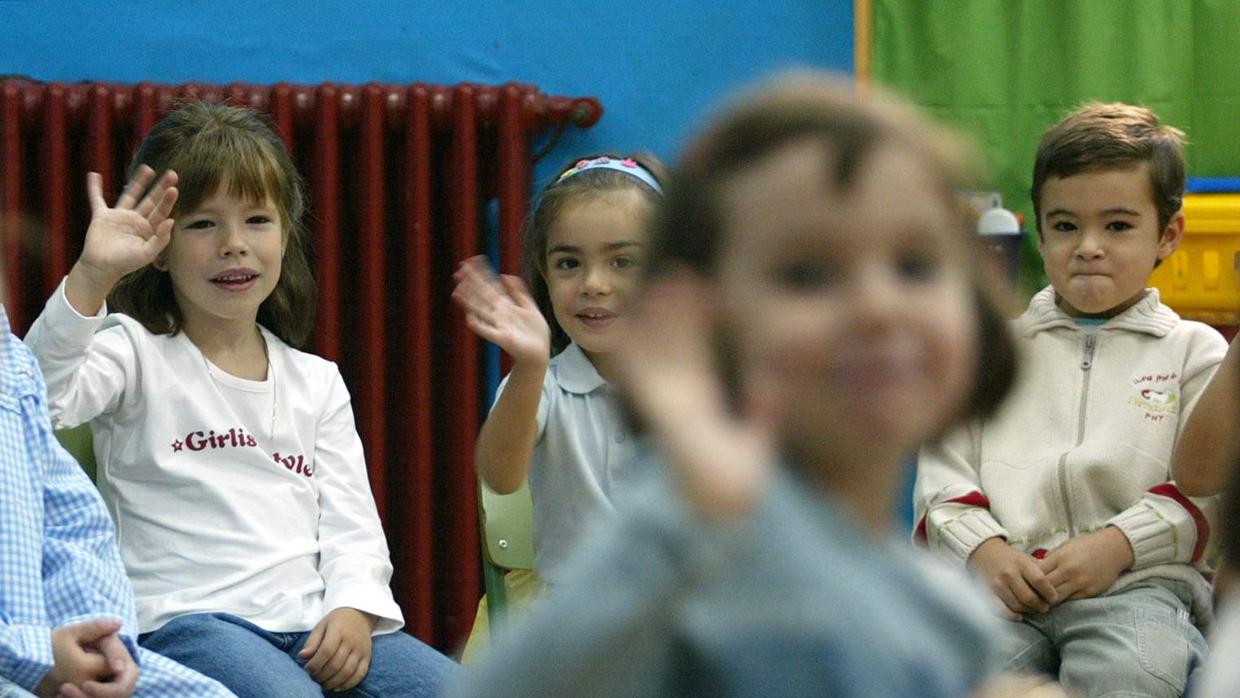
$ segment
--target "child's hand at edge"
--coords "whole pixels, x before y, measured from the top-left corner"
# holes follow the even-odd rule
[[[152,262],[169,242],[174,222],[169,216],[178,196],[176,172],[167,171],[155,182],[155,171],[143,165],[127,184],[114,207],[109,207],[103,197],[101,176],[94,172],[87,173],[87,189],[92,213],[81,255],[71,271],[66,290],[71,304],[86,316],[97,312],[102,300],[121,277]]]
[[[97,619],[66,625],[52,630],[53,666],[36,687],[35,693],[44,698],[61,695],[79,698],[90,695],[107,696],[129,696],[137,677],[137,668],[124,645],[116,634],[121,629],[121,621],[113,619]],[[93,688],[112,685],[114,690],[108,693],[88,694],[81,689],[88,684],[94,684]]]
[[[95,681],[88,681],[82,685],[81,689],[71,685],[62,686],[60,694],[61,698],[128,698],[134,691],[139,675],[139,670],[128,649],[116,633],[103,638],[98,645],[98,649],[102,651],[110,669],[114,672],[112,677],[105,682]]]
[[[517,362],[548,362],[550,354],[550,330],[546,320],[520,278],[509,275],[496,276],[485,257],[477,256],[463,261],[454,275],[457,285],[451,297],[465,310],[467,326],[477,335],[497,345]]]
[[[685,499],[701,514],[714,519],[730,518],[750,509],[762,495],[775,459],[773,429],[780,404],[760,376],[745,376],[741,400],[745,414],[738,416],[730,410],[715,358],[715,313],[708,291],[688,273],[653,281],[634,312],[630,329],[616,355],[620,382],[632,404],[665,453]]]
[[[1018,550],[999,537],[994,537],[985,541],[975,549],[969,558],[967,564],[995,594],[1012,615],[1011,620],[1019,620],[1025,612],[1043,613],[1060,600],[1060,595],[1048,579],[1035,558]]]
[[[1059,684],[1044,676],[1032,676],[1004,673],[989,681],[976,692],[972,694],[971,698],[1068,698],[1069,694]]]
[[[307,661],[303,668],[326,690],[335,691],[349,690],[361,682],[368,672],[372,647],[371,635],[378,620],[375,616],[352,608],[342,607],[331,611],[315,626],[298,656]]]
[[[1129,569],[1134,562],[1134,552],[1126,536],[1118,528],[1108,526],[1101,530],[1071,538],[1047,554],[1038,564],[1048,581],[1054,586],[1060,601],[1095,597],[1105,592],[1125,570]]]

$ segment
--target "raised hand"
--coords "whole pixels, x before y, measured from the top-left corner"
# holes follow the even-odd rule
[[[1101,530],[1071,538],[1050,552],[1037,564],[1062,600],[1096,597],[1109,589],[1119,576],[1133,564],[1134,552],[1126,536],[1117,528],[1109,526]]]
[[[775,460],[772,429],[780,404],[762,375],[745,374],[741,388],[742,415],[730,409],[715,357],[716,353],[714,311],[707,288],[689,274],[652,282],[632,317],[630,328],[616,355],[619,380],[634,408],[657,439],[680,484],[683,496],[704,516],[715,519],[732,518],[750,509],[762,495]]]
[[[969,557],[968,564],[995,594],[1011,614],[1011,619],[1016,620],[1028,612],[1044,613],[1061,599],[1053,584],[1047,578],[1035,558],[1018,550],[999,537],[994,537],[983,542]]]
[[[92,214],[81,255],[70,274],[67,291],[71,305],[84,314],[94,314],[110,290],[121,277],[153,261],[169,242],[174,221],[169,217],[177,198],[177,174],[170,169],[155,181],[155,171],[143,165],[128,183],[114,206],[109,207],[103,197],[101,175],[93,172],[87,174],[87,188]]]
[[[457,285],[452,294],[453,299],[465,310],[467,326],[479,336],[497,345],[517,362],[547,362],[550,355],[550,332],[548,324],[522,281],[517,277],[509,275],[496,276],[483,255],[464,260],[454,275]]]

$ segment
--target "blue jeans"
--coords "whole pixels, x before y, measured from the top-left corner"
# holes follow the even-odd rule
[[[1189,676],[1202,665],[1206,651],[1205,639],[1188,618],[1192,603],[1191,590],[1185,582],[1153,577],[1106,596],[1064,602],[1044,614],[1027,614],[1022,621],[1008,624],[1009,631],[1004,647],[1008,670],[1050,674],[1057,677],[1067,689],[1091,698],[1102,696],[1177,697],[1183,695]]]
[[[303,668],[305,661],[297,657],[309,636],[309,632],[273,633],[237,617],[220,613],[188,615],[176,618],[154,632],[139,636],[142,647],[159,653],[221,682],[241,698],[296,698],[319,697],[327,694]],[[354,689],[329,695],[368,698],[436,695],[446,681],[460,669],[454,662],[406,633],[396,632],[373,637],[371,664],[367,675]]]

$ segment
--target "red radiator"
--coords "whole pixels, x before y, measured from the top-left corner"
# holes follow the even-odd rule
[[[313,350],[339,363],[352,392],[357,420],[367,451],[372,487],[387,530],[395,565],[394,588],[412,634],[450,651],[467,633],[480,592],[473,445],[482,412],[479,345],[450,303],[451,271],[459,260],[484,250],[486,201],[499,199],[499,247],[503,267],[514,269],[519,258],[519,228],[528,203],[532,159],[527,146],[538,133],[567,125],[591,126],[602,113],[595,99],[548,97],[529,85],[253,85],[67,84],[4,80],[0,106],[0,216],[8,310],[15,332],[22,335],[79,253],[89,214],[84,185],[87,170],[101,171],[109,201],[119,192],[125,166],[142,136],[166,112],[186,100],[201,98],[250,106],[270,114],[309,186],[313,261],[320,290]]]

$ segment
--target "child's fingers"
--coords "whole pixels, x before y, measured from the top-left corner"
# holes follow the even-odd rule
[[[124,643],[117,634],[113,633],[99,641],[97,647],[104,657],[108,667],[114,674],[113,682],[119,682],[131,675],[136,681],[137,671],[137,666]]]
[[[304,669],[318,681],[323,673],[323,669],[335,656],[340,649],[341,639],[336,633],[325,633],[319,647],[307,663]]]
[[[497,295],[504,291],[497,276],[484,256],[475,256],[463,262],[459,270],[462,280],[466,280],[478,288],[479,293],[488,290]]]
[[[168,219],[174,207],[179,194],[178,188],[170,187],[163,191],[162,195],[158,203],[153,206],[149,213],[142,214],[149,222],[152,228],[156,228],[159,224]]]
[[[79,645],[86,644],[94,644],[115,633],[121,628],[121,621],[114,619],[93,619],[72,624],[69,628],[73,629],[73,636]]]
[[[175,190],[175,185],[178,177],[174,171],[168,170],[149,189],[136,206],[135,211],[145,218],[149,218],[153,212],[159,207],[170,190]]]
[[[539,311],[537,304],[532,297],[526,285],[520,277],[513,275],[509,275],[505,274],[500,276],[501,283],[508,296],[519,306],[535,311]]]
[[[153,235],[145,240],[143,244],[148,258],[153,259],[166,247],[170,240],[172,229],[175,221],[166,218],[155,230]]]
[[[102,176],[96,172],[88,172],[86,183],[88,197],[92,213],[109,208],[103,196],[102,185]]]
[[[124,677],[115,677],[107,683],[92,681],[85,682],[81,688],[88,698],[127,698],[132,694],[137,678],[137,670],[135,666],[132,672]]]
[[[482,339],[493,343],[498,344],[502,338],[496,325],[491,321],[472,312],[468,312],[465,317],[467,327]]]
[[[338,690],[349,690],[357,686],[366,677],[369,667],[369,657],[361,657],[352,672],[341,684]]]
[[[1022,575],[1026,581],[1038,595],[1042,599],[1049,604],[1055,604],[1058,600],[1057,587],[1034,561],[1025,561],[1028,563],[1022,566]]]
[[[351,677],[356,669],[359,658],[356,653],[347,651],[342,647],[330,663],[326,665],[321,673],[323,677],[320,683],[322,687],[328,690],[341,690],[344,686],[345,681]]]
[[[75,685],[70,683],[66,683],[59,687],[57,694],[57,698],[91,698],[91,696]]]
[[[325,629],[325,624],[320,622],[312,631],[302,649],[299,653],[299,657],[304,659],[312,656],[318,651],[324,635]]]
[[[153,169],[146,165],[141,165],[134,176],[126,185],[116,204],[115,208],[122,209],[133,209],[150,184],[155,174]]]
[[[1049,606],[1034,590],[1023,578],[1018,578],[1011,583],[1009,587],[1017,601],[1023,610],[1043,613],[1049,610]]]
[[[1005,608],[1011,613],[1020,616],[1026,611],[1026,607],[1018,600],[1013,590],[1006,586],[1001,586],[995,590],[997,597]]]

